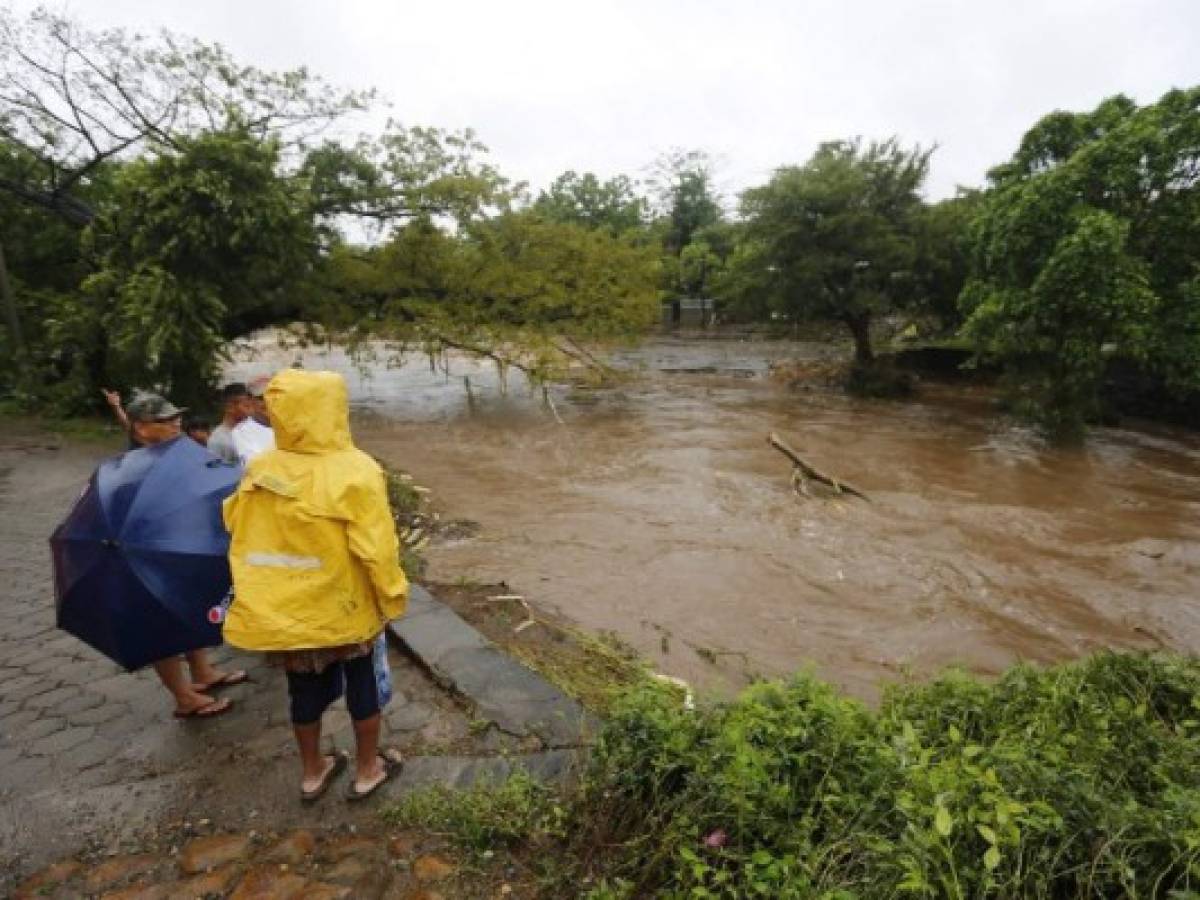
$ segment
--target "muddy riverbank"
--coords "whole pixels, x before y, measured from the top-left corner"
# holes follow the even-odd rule
[[[589,629],[614,631],[670,673],[716,689],[736,686],[752,673],[779,675],[807,667],[860,696],[874,697],[881,682],[957,664],[990,675],[1021,659],[1047,663],[1106,647],[1159,647],[1192,652],[1200,645],[1200,616],[1192,602],[1200,582],[1200,436],[1168,429],[1100,430],[1082,450],[1054,450],[995,412],[989,394],[980,388],[926,385],[915,403],[856,401],[833,390],[793,390],[768,376],[772,363],[828,356],[823,346],[772,342],[655,342],[615,358],[632,377],[612,390],[556,389],[553,413],[516,379],[502,395],[491,366],[458,359],[436,372],[419,356],[396,367],[378,359],[364,375],[340,353],[281,351],[267,344],[230,370],[242,376],[294,363],[345,370],[351,381],[358,441],[430,486],[450,516],[479,521],[480,536],[429,548],[432,577],[502,581]],[[764,439],[776,430],[814,462],[864,488],[873,502],[799,500],[788,488],[789,465]]]

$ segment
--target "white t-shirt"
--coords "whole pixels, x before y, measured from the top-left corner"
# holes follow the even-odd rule
[[[275,447],[274,434],[272,428],[262,425],[251,417],[244,420],[234,427],[232,431],[233,444],[240,462],[244,465],[258,455]]]

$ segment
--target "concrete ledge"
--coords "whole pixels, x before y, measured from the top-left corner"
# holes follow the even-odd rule
[[[574,747],[589,743],[598,726],[598,720],[556,686],[504,653],[452,610],[419,585],[412,585],[407,614],[389,624],[389,632],[441,683],[473,704],[481,717],[495,723],[502,731],[518,737],[535,736],[548,748]]]

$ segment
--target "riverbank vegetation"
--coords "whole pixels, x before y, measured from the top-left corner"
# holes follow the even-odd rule
[[[735,700],[690,710],[654,687],[633,693],[613,710],[583,780],[563,795],[523,778],[461,795],[439,792],[412,797],[386,814],[393,821],[451,834],[486,867],[488,860],[518,861],[544,895],[585,894],[593,898],[672,897],[1150,897],[1191,897],[1200,883],[1200,794],[1194,774],[1200,761],[1200,664],[1181,658],[1103,653],[1080,662],[1040,670],[1019,665],[991,684],[953,673],[927,684],[895,686],[874,712],[812,678],[754,684]]]
[[[536,381],[562,377],[571,367],[604,372],[595,347],[641,335],[660,320],[663,302],[711,297],[722,321],[788,326],[818,318],[843,324],[854,349],[849,384],[867,392],[901,393],[911,384],[880,363],[871,328],[881,318],[920,321],[934,337],[965,337],[979,361],[1004,370],[1017,408],[1056,436],[1075,437],[1100,416],[1106,374],[1116,360],[1170,400],[1196,398],[1200,377],[1200,88],[1176,90],[1143,107],[1120,95],[1085,113],[1054,112],[1032,126],[1010,159],[992,170],[985,185],[935,203],[922,196],[934,152],[896,139],[831,138],[804,161],[783,161],[767,180],[732,199],[718,194],[718,162],[698,149],[661,152],[643,178],[569,171],[538,192],[498,171],[475,134],[391,122],[378,133],[345,138],[353,119],[379,102],[371,91],[339,90],[307,71],[270,72],[241,64],[219,47],[170,35],[148,38],[117,30],[92,32],[55,13],[37,11],[25,19],[0,11],[0,390],[22,406],[73,414],[97,407],[99,386],[159,386],[186,403],[208,395],[231,340],[272,324],[310,323],[314,334],[360,347],[374,340],[435,355],[452,348],[522,369]]]
[[[6,10],[0,13],[0,229],[4,391],[29,406],[69,413],[95,407],[99,386],[159,385],[180,402],[202,401],[210,391],[229,341],[269,324],[313,322],[324,336],[354,344],[372,337],[435,354],[459,348],[544,379],[589,355],[582,345],[643,332],[657,316],[657,252],[649,240],[539,214],[527,201],[527,190],[497,172],[472,133],[389,123],[382,133],[348,141],[330,138],[331,128],[374,103],[371,92],[340,92],[306,71],[266,72],[234,62],[221,48],[171,36],[149,39],[117,30],[93,33],[56,14],[38,10],[23,22]]]

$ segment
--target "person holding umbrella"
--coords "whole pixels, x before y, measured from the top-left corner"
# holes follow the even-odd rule
[[[138,393],[125,410],[132,440],[140,447],[102,464],[62,525],[52,536],[58,624],[132,671],[149,663],[173,699],[177,718],[209,718],[229,711],[232,701],[211,696],[211,690],[247,681],[245,671],[220,673],[211,663],[205,648],[221,643],[217,613],[231,583],[225,556],[228,540],[220,520],[220,503],[237,485],[238,469],[220,463],[192,440],[180,440],[182,410],[155,393]]]
[[[320,797],[348,761],[344,754],[322,755],[320,745],[323,712],[345,694],[357,748],[355,771],[346,793],[349,800],[364,800],[397,772],[402,762],[397,751],[380,748],[381,711],[391,692],[383,634],[387,622],[403,614],[409,587],[399,563],[398,544],[381,467],[351,442],[346,381],[337,373],[289,369],[274,376],[265,393],[277,446],[250,461],[236,493],[224,503],[224,519],[231,535],[230,561],[236,597],[225,621],[224,638],[235,647],[263,651],[286,671],[292,723],[302,763],[301,800],[308,803]]]

